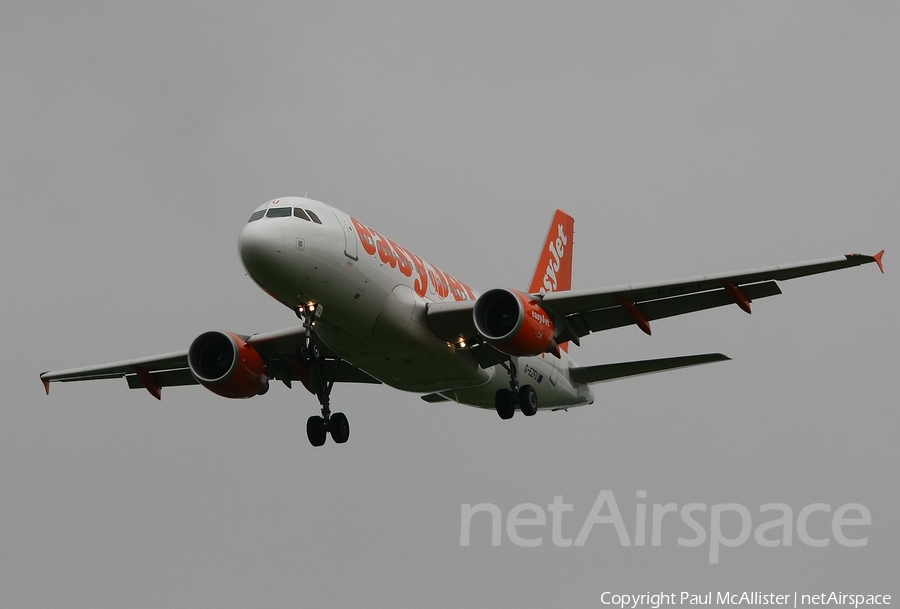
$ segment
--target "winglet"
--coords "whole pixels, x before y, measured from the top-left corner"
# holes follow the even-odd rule
[[[884,273],[884,269],[882,261],[883,253],[884,255],[884,250],[881,250],[873,256],[873,257],[879,268],[882,274]]]
[[[42,374],[41,379],[45,389],[46,395],[49,395],[50,391],[50,380],[45,378],[44,379]]]

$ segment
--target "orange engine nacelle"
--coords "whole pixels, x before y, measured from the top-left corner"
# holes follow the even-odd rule
[[[553,321],[536,299],[527,294],[509,289],[492,289],[480,296],[476,301],[473,312],[475,326],[480,335],[486,339],[488,343],[506,354],[520,356],[532,356],[547,352],[558,354],[558,348],[554,340],[555,330]]]
[[[268,389],[268,373],[265,363],[259,353],[240,336],[230,333],[211,331],[201,335],[193,341],[188,351],[188,361],[191,372],[198,382],[211,391],[221,396],[231,398],[247,398],[265,393]]]

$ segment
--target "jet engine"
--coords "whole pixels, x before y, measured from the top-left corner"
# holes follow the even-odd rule
[[[265,393],[268,389],[268,373],[265,363],[259,353],[242,338],[236,334],[214,331],[203,333],[193,341],[188,351],[188,360],[190,371],[199,383],[220,396],[231,398],[247,398]]]
[[[540,305],[538,300],[527,294],[512,289],[493,289],[482,294],[475,303],[473,313],[475,326],[480,335],[491,345],[506,354],[518,356],[532,356],[547,352],[551,352],[558,355],[558,348],[554,340],[555,330],[553,321]]]

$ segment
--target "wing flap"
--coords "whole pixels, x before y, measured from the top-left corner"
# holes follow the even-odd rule
[[[252,345],[264,358],[272,358],[285,355],[296,356],[297,348],[305,343],[307,331],[302,325],[290,328],[251,335],[246,339],[248,344]]]
[[[439,337],[448,342],[457,343],[460,339],[468,340],[477,335],[473,317],[474,299],[464,301],[429,303],[426,309],[426,322],[430,329]]]
[[[199,384],[189,369],[185,369],[167,370],[158,372],[150,373],[159,387],[178,386],[183,386]],[[127,374],[125,377],[130,389],[149,389],[138,374]],[[88,380],[86,379],[77,379],[80,380]]]
[[[453,401],[451,399],[439,393],[432,393],[430,394],[422,395],[421,399],[429,403],[438,403],[442,402]]]
[[[573,380],[580,383],[589,383],[604,382],[627,377],[656,373],[668,370],[729,360],[730,358],[720,353],[694,355],[644,360],[570,368],[570,375]]]

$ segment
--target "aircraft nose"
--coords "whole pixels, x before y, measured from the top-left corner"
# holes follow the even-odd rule
[[[251,222],[244,226],[239,236],[239,251],[243,263],[252,276],[257,272],[264,269],[280,259],[284,246],[284,235],[282,227],[276,222],[261,220]]]

